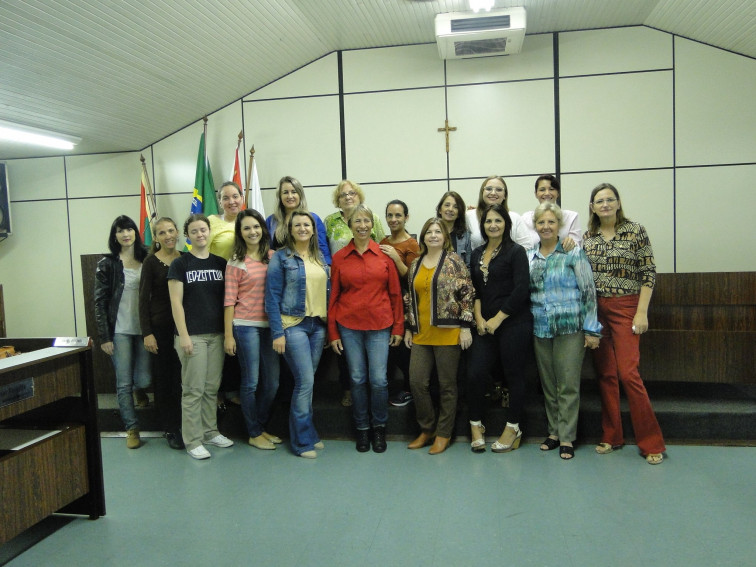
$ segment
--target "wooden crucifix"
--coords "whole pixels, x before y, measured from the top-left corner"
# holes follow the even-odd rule
[[[446,145],[446,153],[449,153],[449,132],[458,130],[457,129],[457,127],[450,127],[449,124],[448,120],[449,119],[445,120],[445,126],[442,128],[438,128],[438,132],[443,132],[445,133]]]

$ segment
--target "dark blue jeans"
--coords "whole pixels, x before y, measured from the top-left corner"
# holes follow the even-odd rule
[[[278,389],[279,379],[279,361],[278,354],[273,350],[270,328],[264,327],[233,325],[233,332],[237,347],[237,354],[241,371],[240,397],[242,410],[249,437],[257,437],[261,435],[270,416],[270,411]]]
[[[349,370],[353,404],[352,406],[355,425],[358,430],[369,430],[371,414],[373,427],[386,425],[388,417],[388,393],[387,368],[391,328],[363,331],[349,329],[339,324],[339,330]]]

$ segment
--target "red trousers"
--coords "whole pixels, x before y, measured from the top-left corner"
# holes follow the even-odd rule
[[[645,387],[639,373],[639,344],[640,336],[632,333],[632,326],[638,303],[638,294],[618,297],[598,297],[598,319],[603,327],[599,348],[593,351],[602,403],[602,442],[616,446],[624,444],[620,407],[619,381],[621,382],[629,404],[631,420],[637,445],[643,455],[665,452],[664,440]]]

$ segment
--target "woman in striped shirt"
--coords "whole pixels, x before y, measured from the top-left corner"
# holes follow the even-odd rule
[[[279,356],[273,349],[268,319],[264,309],[265,284],[269,259],[272,254],[270,250],[270,237],[263,217],[255,209],[245,209],[238,214],[235,224],[235,238],[233,254],[226,268],[224,311],[224,326],[225,330],[224,349],[229,356],[238,355],[242,374],[240,393],[242,411],[249,436],[249,444],[259,449],[272,450],[281,442],[280,438],[265,431],[271,408],[278,389],[279,373]]]

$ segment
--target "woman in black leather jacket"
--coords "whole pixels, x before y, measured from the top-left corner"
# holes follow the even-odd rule
[[[95,278],[94,298],[96,323],[102,350],[112,358],[116,376],[116,390],[120,413],[127,435],[127,447],[134,449],[140,446],[139,428],[132,396],[132,389],[143,390],[149,386],[151,377],[148,351],[144,348],[139,321],[138,296],[142,262],[147,254],[135,222],[127,216],[118,216],[112,224],[108,240],[109,253],[98,262]]]

